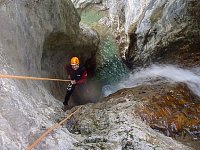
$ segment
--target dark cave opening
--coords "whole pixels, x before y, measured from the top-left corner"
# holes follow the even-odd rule
[[[75,43],[71,41],[69,36],[63,33],[52,33],[44,40],[43,51],[41,61],[41,66],[42,76],[45,77],[57,79],[67,79],[67,73],[65,69],[65,65],[70,62],[71,57],[75,56],[79,58],[82,65],[84,65],[86,69],[88,74],[87,91],[89,91],[89,95],[88,93],[81,92],[78,94],[80,98],[84,98],[84,100],[82,99],[77,100],[80,101],[85,101],[81,103],[95,102],[97,101],[101,93],[101,86],[96,81],[92,80],[93,76],[94,76],[96,68],[96,49],[99,47],[94,47],[94,45],[78,45]],[[64,97],[66,93],[66,88],[69,82],[43,82],[44,85],[47,90],[57,99],[61,101],[64,101]],[[73,100],[73,95],[72,98]]]

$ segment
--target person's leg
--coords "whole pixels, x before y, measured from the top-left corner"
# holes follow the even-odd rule
[[[75,88],[75,86],[71,84],[69,84],[67,88],[67,93],[66,91],[65,99],[63,103],[63,105],[66,105],[64,106],[68,105],[68,100],[69,102],[70,97],[73,92]]]

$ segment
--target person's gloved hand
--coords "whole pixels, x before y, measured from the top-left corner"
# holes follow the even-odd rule
[[[67,90],[70,91],[71,91],[72,88],[72,84],[70,82],[67,87]]]
[[[71,84],[76,84],[76,81],[75,80],[71,80]]]

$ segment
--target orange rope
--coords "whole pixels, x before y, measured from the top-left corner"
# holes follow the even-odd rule
[[[72,113],[67,117],[58,123],[57,123],[53,126],[50,128],[37,139],[32,145],[28,146],[27,150],[32,150],[32,148],[33,148],[45,137],[54,129],[58,127],[66,121],[73,115],[79,111],[82,107],[81,105],[77,110]]]
[[[0,73],[0,78],[5,78],[18,79],[22,79],[37,80],[46,80],[55,81],[66,82],[70,82],[71,80],[56,79],[46,78],[41,78],[33,77],[25,76],[21,76],[7,75],[1,75]]]

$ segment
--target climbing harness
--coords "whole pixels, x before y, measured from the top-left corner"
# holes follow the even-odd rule
[[[53,81],[66,82],[70,82],[71,80],[56,79],[48,78],[41,78],[26,76],[20,76],[8,75],[4,75],[0,74],[0,78],[6,78],[17,79],[21,79],[26,80],[24,79],[33,80],[48,80]]]
[[[64,119],[58,123],[57,123],[53,126],[51,127],[37,139],[32,145],[28,146],[27,150],[32,150],[32,148],[33,148],[44,138],[53,130],[58,127],[66,121],[72,116],[78,112],[80,111],[80,109],[84,106],[81,106],[72,113]]]

